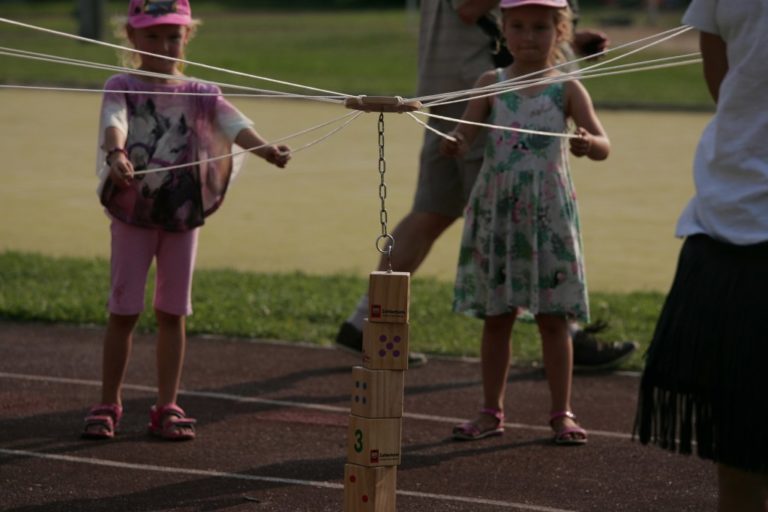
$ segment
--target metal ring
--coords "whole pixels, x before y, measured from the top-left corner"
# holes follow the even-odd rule
[[[395,242],[394,238],[389,234],[384,234],[377,237],[375,244],[378,251],[382,254],[391,255],[391,252],[394,246]],[[382,248],[381,243],[382,240],[389,240],[389,244]]]

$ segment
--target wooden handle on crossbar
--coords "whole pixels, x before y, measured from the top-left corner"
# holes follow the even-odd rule
[[[406,101],[399,97],[379,96],[357,96],[345,99],[345,107],[350,109],[361,110],[367,112],[392,112],[399,113],[416,111],[422,108],[421,102],[417,100],[410,100]]]

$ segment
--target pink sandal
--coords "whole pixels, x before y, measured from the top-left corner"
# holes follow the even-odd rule
[[[486,408],[482,408],[479,413],[491,416],[497,420],[495,426],[482,431],[475,421],[469,421],[455,426],[452,431],[453,439],[460,440],[477,440],[492,436],[502,435],[504,431],[503,421],[504,423],[504,414],[500,409]]]
[[[82,435],[83,438],[92,439],[110,439],[114,438],[115,434],[123,413],[123,409],[121,405],[117,404],[97,404],[90,409],[85,419],[85,423]]]
[[[187,440],[191,440],[196,437],[195,428],[196,419],[188,418],[185,413],[179,406],[174,403],[170,403],[160,407],[152,406],[150,410],[150,422],[147,427],[150,433],[165,440],[172,440],[176,441]]]
[[[553,440],[555,444],[562,445],[582,445],[587,443],[587,431],[579,426],[555,428],[554,424],[557,419],[567,418],[576,421],[576,416],[570,411],[559,411],[551,414],[549,422],[551,427],[556,432]]]

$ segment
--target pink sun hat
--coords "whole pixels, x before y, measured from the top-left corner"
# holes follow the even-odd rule
[[[128,19],[128,23],[131,27],[139,29],[157,25],[182,25],[187,26],[192,22],[190,5],[189,0],[131,0],[129,4]]]
[[[505,9],[514,8],[529,5],[538,5],[556,8],[564,8],[568,6],[567,0],[501,0],[500,4],[500,8]]]

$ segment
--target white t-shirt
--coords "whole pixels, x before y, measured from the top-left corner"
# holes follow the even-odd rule
[[[681,237],[701,233],[739,246],[768,241],[768,3],[764,0],[693,0],[682,21],[704,32],[719,35],[726,43],[729,69],[721,85],[716,113],[704,131],[695,154],[693,167],[696,193],[683,212],[678,222],[676,235]]]

